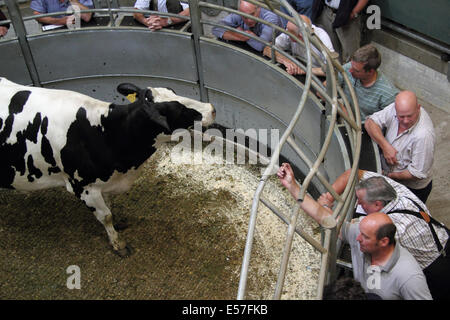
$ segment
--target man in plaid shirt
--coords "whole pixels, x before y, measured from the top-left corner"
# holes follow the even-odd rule
[[[425,274],[430,291],[434,299],[448,298],[450,294],[450,251],[448,242],[449,230],[431,217],[427,208],[407,187],[389,178],[373,172],[359,170],[358,175],[360,182],[356,188],[356,194],[358,202],[367,214],[382,212],[388,214],[397,228],[396,240],[414,256]],[[304,211],[314,217],[323,217],[331,214],[330,208],[335,200],[329,192],[321,195],[317,202],[320,206],[313,212]],[[346,170],[332,185],[337,194],[342,194],[350,176],[350,170]],[[292,170],[283,169],[289,175],[293,175]],[[282,181],[287,179],[280,177],[284,186],[287,185]]]

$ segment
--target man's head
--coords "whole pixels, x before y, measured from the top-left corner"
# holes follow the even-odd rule
[[[240,11],[244,13],[248,14],[252,16],[257,17],[259,16],[260,10],[261,8],[249,2],[244,1],[240,1],[239,8]],[[245,24],[249,26],[249,27],[253,27],[256,25],[257,21],[253,19],[245,18],[247,17],[242,17]]]
[[[420,106],[418,103],[416,95],[410,91],[401,91],[396,97],[395,101],[396,117],[399,122],[399,126],[404,130],[406,130],[410,128],[418,121],[420,113]]]
[[[288,21],[286,28],[287,30],[297,36],[301,39],[303,39],[302,35],[299,30],[299,29],[296,24],[292,23],[293,22]],[[307,26],[307,28],[311,28],[311,21],[307,16],[298,14],[300,15],[299,16]],[[294,42],[295,40],[291,38]]]
[[[351,67],[349,71],[355,79],[365,80],[373,77],[381,63],[381,56],[376,47],[371,44],[369,44],[362,47],[355,51],[351,58]]]
[[[360,250],[365,253],[372,254],[377,254],[391,246],[395,246],[395,238],[396,228],[392,220],[385,213],[377,212],[369,215],[362,219],[359,225],[360,232],[356,239],[360,245]]]
[[[380,176],[375,176],[361,181],[356,185],[355,189],[358,202],[368,214],[380,211],[385,206],[391,201],[395,199],[397,195],[395,190],[387,181],[387,180]]]

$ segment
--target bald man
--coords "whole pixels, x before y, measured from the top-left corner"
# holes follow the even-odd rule
[[[431,300],[432,298],[424,275],[418,263],[408,251],[395,241],[396,227],[390,218],[384,213],[376,212],[367,216],[357,223],[351,223],[345,222],[341,231],[341,238],[349,244],[351,249],[353,272],[354,278],[359,281],[366,292],[379,295],[384,300]]]
[[[232,13],[224,18],[220,23],[259,38],[267,42],[272,42],[273,27],[257,21],[253,19],[241,16],[241,15]],[[230,41],[245,43],[253,49],[259,52],[263,51],[265,44],[262,42],[245,35],[219,27],[213,27],[212,32],[217,38]],[[245,1],[240,1],[239,6],[239,11],[266,21],[278,26],[281,26],[281,20],[277,15],[270,11]],[[277,35],[278,31],[274,34]]]
[[[394,103],[389,105],[384,109],[371,115],[365,122],[365,128],[372,139],[377,143],[380,148],[382,161],[382,167],[384,174],[408,187],[423,203],[425,203],[432,189],[432,167],[434,158],[435,138],[434,126],[429,116],[423,107],[419,105],[415,94],[410,91],[402,91],[397,96]],[[383,130],[387,131],[383,135]]]

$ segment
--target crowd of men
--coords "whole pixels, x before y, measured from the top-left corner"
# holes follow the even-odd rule
[[[367,4],[368,0],[288,0],[310,31],[315,33],[329,52],[338,52],[340,60],[355,92],[365,130],[379,147],[383,173],[360,171],[360,182],[356,189],[356,196],[364,215],[351,223],[344,223],[340,236],[351,248],[354,277],[366,293],[382,299],[450,299],[450,262],[448,240],[450,233],[449,228],[432,218],[425,204],[432,189],[432,168],[434,156],[435,138],[434,127],[426,110],[420,105],[414,92],[398,90],[378,68],[381,64],[381,56],[376,47],[371,44],[360,47],[361,31],[360,13]],[[247,45],[254,51],[270,57],[274,52],[264,43],[271,43],[275,28],[251,18],[261,19],[290,32],[302,40],[302,35],[296,25],[286,19],[281,19],[272,12],[245,1],[240,1],[238,10],[246,15],[230,14],[221,21],[222,27],[213,27],[213,34],[223,41]],[[279,180],[301,204],[302,209],[324,227],[332,227],[336,224],[330,221],[334,199],[330,193],[325,193],[316,201],[307,195],[303,200],[298,198],[300,189],[289,164],[285,162],[278,171]],[[289,50],[304,61],[306,54],[304,45],[282,32],[275,40],[275,46],[283,50]],[[283,65],[289,74],[304,74],[304,70],[285,56],[275,52],[275,60]],[[348,171],[342,174],[332,186],[338,194],[342,193],[350,177]],[[341,74],[338,80],[350,102],[350,90]],[[317,60],[313,64],[313,74],[325,75]],[[377,285],[370,284],[374,272],[378,273],[380,281]],[[325,62],[318,49],[312,44],[311,49]]]
[[[363,215],[351,222],[344,222],[339,237],[350,245],[354,277],[366,294],[372,294],[382,299],[450,299],[450,255],[448,241],[450,233],[448,228],[432,218],[425,204],[432,189],[432,171],[435,143],[435,134],[433,124],[426,110],[420,105],[414,92],[398,90],[378,68],[381,64],[381,57],[376,47],[370,44],[360,47],[361,33],[361,13],[369,0],[288,0],[310,32],[314,32],[329,52],[337,52],[355,93],[366,131],[379,147],[383,170],[382,174],[360,170],[356,194]],[[219,22],[222,26],[213,27],[212,33],[219,39],[247,46],[252,50],[270,58],[273,52],[267,44],[273,41],[274,28],[255,19],[263,20],[288,31],[302,40],[302,34],[295,24],[257,5],[241,0],[237,9],[245,15],[231,13]],[[331,216],[334,199],[330,193],[323,193],[317,201],[307,195],[302,199],[298,198],[300,189],[290,165],[284,162],[277,173],[281,183],[286,187],[294,198],[299,200],[304,211],[325,227],[334,226]],[[70,4],[77,4],[82,10],[94,7],[92,0],[32,0],[30,6],[35,14],[65,11]],[[136,0],[135,9],[150,10],[189,16],[189,6],[176,0]],[[186,21],[180,18],[134,13],[135,20],[153,30],[159,29]],[[282,33],[275,38],[275,46],[282,50],[290,50],[300,59],[305,59],[306,53],[304,46],[286,34]],[[300,75],[306,73],[297,64],[275,51],[275,60],[283,65],[289,74]],[[338,194],[342,193],[349,179],[350,171],[346,171],[331,185]],[[44,24],[67,24],[68,15],[55,17],[42,17],[37,20]],[[319,76],[325,76],[320,61],[313,60],[313,72]],[[348,98],[350,91],[341,74],[338,80]],[[327,62],[319,49],[312,45],[312,49],[323,64]],[[368,283],[374,272],[379,274],[379,284]],[[81,14],[82,21],[89,21],[93,13]],[[9,25],[0,26],[0,36],[7,33]],[[0,19],[6,18],[0,10]],[[286,14],[291,14],[283,8]]]

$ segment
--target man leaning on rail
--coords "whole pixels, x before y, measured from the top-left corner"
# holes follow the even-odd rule
[[[344,70],[348,77],[357,98],[362,120],[374,113],[383,109],[390,104],[394,102],[395,98],[399,91],[385,75],[379,70],[382,60],[381,55],[377,49],[373,44],[368,44],[354,51],[351,57],[351,61],[343,65]],[[343,88],[345,96],[350,100],[351,96],[349,87],[347,86],[341,73],[338,73],[338,84]]]
[[[410,190],[403,185],[389,178],[373,172],[358,170],[358,177],[360,181],[356,188],[356,196],[360,205],[368,216],[376,212],[386,214],[391,218],[397,229],[396,238],[399,244],[410,252],[422,269],[431,293],[434,299],[444,299],[450,297],[450,276],[448,272],[450,268],[449,229],[431,217],[427,208]],[[306,194],[301,203],[302,209],[320,224],[325,227],[332,228],[336,223],[332,217],[332,207],[334,200],[333,196],[328,192],[321,195],[317,202]],[[298,200],[300,188],[295,179],[291,166],[284,162],[277,173],[281,183],[285,186],[294,198]],[[351,171],[347,170],[331,185],[337,194],[342,194],[349,180]],[[362,221],[366,218],[358,219]],[[360,224],[359,220],[355,223]]]
[[[307,52],[304,43],[297,43],[297,41],[285,33],[281,33],[275,40],[275,46],[285,51],[290,52],[301,60],[306,61]],[[312,24],[310,19],[304,15],[298,15],[305,23],[309,32],[314,33],[323,44],[331,52],[335,52],[330,39],[326,31]],[[305,71],[292,61],[283,55],[276,51],[275,52],[276,61],[284,65],[288,73],[294,75],[301,75],[305,74]],[[318,62],[312,54],[312,71],[314,75],[324,77],[326,73],[322,70],[319,60]],[[286,30],[295,35],[301,40],[303,41],[303,37],[297,26],[293,22],[287,21]],[[311,44],[311,51],[315,53],[324,64],[326,64],[326,57],[322,54],[321,49]],[[272,57],[272,49],[268,46],[266,46],[263,51],[264,56]]]
[[[58,12],[66,12],[70,6],[77,6],[80,10],[84,10],[93,9],[94,6],[92,0],[32,0],[29,7],[33,10],[33,14],[37,15]],[[65,15],[63,16],[58,16],[44,17],[36,19],[39,22],[43,24],[64,25],[74,23],[74,15]],[[80,18],[85,22],[89,22],[92,17],[92,13],[81,13]]]
[[[231,27],[235,29],[257,37],[267,42],[272,42],[273,32],[273,28],[270,26],[250,18],[244,17],[238,14],[230,14],[220,21],[221,24]],[[228,41],[231,41],[237,44],[247,44],[252,49],[261,53],[265,47],[264,43],[245,35],[219,27],[213,27],[212,32],[217,38]],[[266,21],[278,26],[281,26],[281,20],[276,14],[268,10],[255,5],[249,2],[243,1],[239,1],[239,11]]]
[[[149,10],[156,11],[164,13],[169,13],[178,14],[182,16],[190,16],[189,4],[181,2],[177,0],[137,0],[135,3],[134,8],[142,10]],[[147,17],[142,13],[134,13],[133,16],[137,21],[146,26],[151,30],[157,30],[177,24],[183,23],[188,20],[176,17],[162,17],[158,15],[151,15]]]

